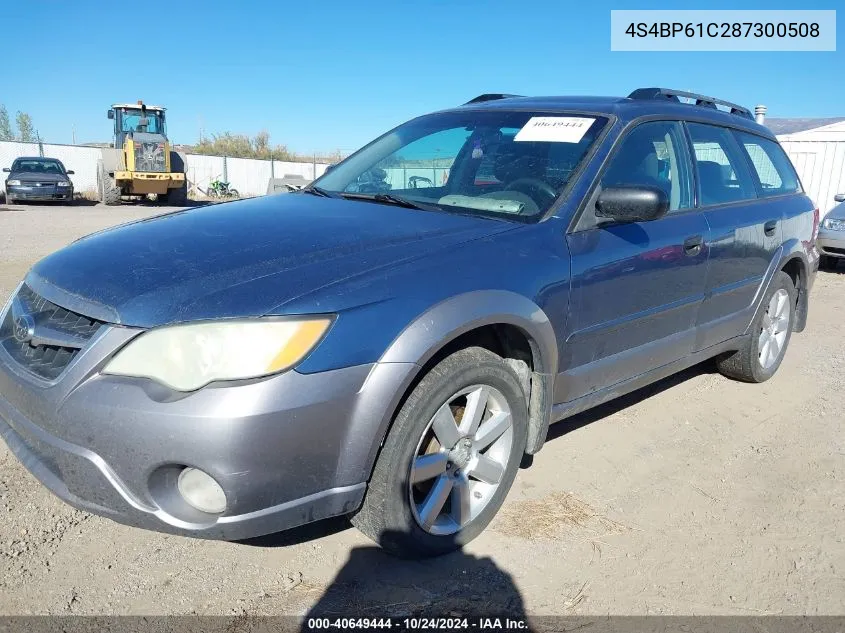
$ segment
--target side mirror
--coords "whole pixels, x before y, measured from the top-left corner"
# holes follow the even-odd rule
[[[669,208],[669,198],[663,190],[655,187],[645,186],[621,186],[606,188],[601,192],[596,202],[596,216],[607,218],[620,222],[639,222],[655,220],[665,215]]]
[[[4,172],[10,173],[11,172],[10,168],[6,167],[1,170]]]
[[[108,119],[112,119],[112,121],[115,117],[115,113],[114,109],[109,109],[107,115]]]
[[[840,203],[845,202],[845,194],[841,193],[840,194],[836,194],[834,197],[835,202]]]
[[[335,166],[335,164],[331,164],[327,165],[324,171],[324,175],[325,174],[332,170]]]
[[[67,170],[66,173],[68,175],[73,175],[75,172],[72,170]]]

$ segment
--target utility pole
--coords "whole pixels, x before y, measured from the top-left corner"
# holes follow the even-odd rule
[[[72,127],[72,144],[75,145],[76,145],[76,139],[75,128],[75,124],[73,124]]]

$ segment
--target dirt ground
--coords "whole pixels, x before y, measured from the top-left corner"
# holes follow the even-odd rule
[[[368,615],[438,614],[467,607],[533,614],[845,614],[845,275],[845,264],[838,273],[820,272],[813,290],[808,331],[793,337],[780,373],[763,385],[745,385],[722,378],[706,364],[553,428],[550,439],[529,469],[521,471],[499,518],[462,553],[426,562],[397,561],[385,555],[342,520],[332,520],[247,544],[201,541],[132,529],[73,509],[46,492],[0,442],[0,614],[303,614],[316,605],[318,612],[348,615],[353,609]],[[163,211],[148,207],[0,207],[0,300],[5,300],[34,261],[87,232]]]

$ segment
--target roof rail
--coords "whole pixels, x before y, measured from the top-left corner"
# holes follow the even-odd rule
[[[500,93],[489,93],[480,95],[462,105],[466,105],[502,99],[514,97],[520,97],[521,95],[510,94]]]
[[[753,120],[754,118],[750,110],[744,107],[734,103],[716,98],[694,93],[670,89],[660,88],[640,88],[630,93],[627,98],[638,100],[653,100],[664,99],[680,103],[680,97],[694,100],[697,106],[718,110],[717,106],[720,105],[730,109],[730,113],[736,115]]]

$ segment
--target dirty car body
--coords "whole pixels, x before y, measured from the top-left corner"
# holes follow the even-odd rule
[[[441,483],[399,500],[429,555],[459,545],[461,530],[487,522],[504,496],[493,485],[516,473],[509,455],[539,452],[551,423],[712,357],[727,356],[775,332],[774,325],[751,331],[780,272],[793,279],[790,330],[803,330],[817,259],[814,241],[819,217],[797,182],[773,193],[751,175],[757,139],[776,144],[769,131],[736,114],[650,98],[509,98],[484,100],[414,120],[361,149],[302,192],[187,210],[120,226],[84,238],[36,263],[0,315],[0,433],[23,464],[56,495],[76,506],[130,525],[198,537],[242,540],[334,515],[376,512],[367,508],[389,452],[406,440],[394,437],[417,393],[455,353],[472,346],[504,361],[499,375],[456,393],[467,411],[478,393],[493,402],[480,421],[514,420],[492,446],[469,435],[419,455],[396,476],[422,481],[421,464],[441,463],[453,476],[443,515],[425,518]],[[695,159],[697,133],[709,149],[711,133],[743,161],[745,185],[722,169],[721,199],[706,199]],[[652,218],[623,218],[619,200],[663,209]],[[275,337],[282,342],[262,372],[250,367]],[[575,132],[532,129],[538,119],[583,127]],[[481,475],[481,461],[495,452],[501,471]],[[487,505],[460,507],[462,485]],[[437,432],[442,407],[419,427]],[[596,204],[602,190],[616,187],[617,198]],[[608,180],[615,165],[623,180]],[[200,351],[185,361],[184,350]]]

